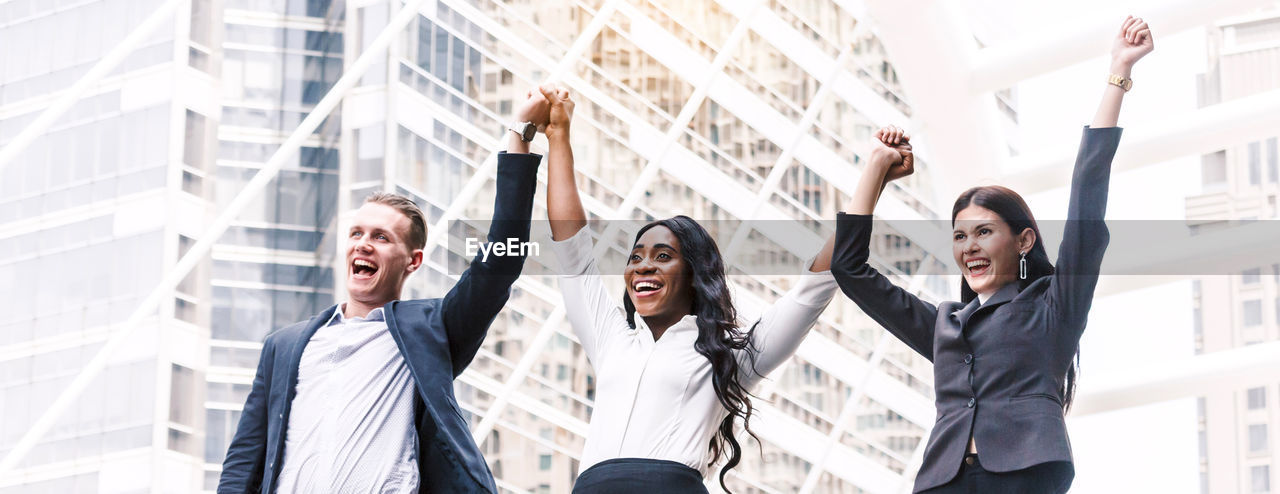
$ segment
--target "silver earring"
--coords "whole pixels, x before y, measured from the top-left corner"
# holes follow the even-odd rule
[[[1020,279],[1024,280],[1027,279],[1027,268],[1026,251],[1020,253],[1021,257],[1019,265],[1019,273]]]

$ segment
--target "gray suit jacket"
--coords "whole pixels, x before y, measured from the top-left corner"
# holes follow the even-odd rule
[[[975,441],[985,469],[995,472],[1009,472],[1052,461],[1073,461],[1063,413],[1063,383],[1085,326],[1109,233],[1104,221],[1111,162],[1121,136],[1121,128],[1086,129],[1074,169],[1067,222],[1054,274],[1040,278],[1019,291],[1019,283],[1004,286],[981,307],[976,299],[967,304],[946,301],[937,306],[923,301],[895,285],[867,264],[872,226],[871,216],[839,214],[832,271],[843,292],[879,324],[933,363],[937,416],[913,490],[918,492],[947,483],[958,473],[971,435]]]

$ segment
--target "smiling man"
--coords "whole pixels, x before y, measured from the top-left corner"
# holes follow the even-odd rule
[[[370,196],[353,217],[346,244],[346,300],[308,320],[276,331],[266,338],[254,382],[224,462],[218,493],[325,492],[364,493],[399,492],[497,492],[494,479],[470,434],[453,394],[453,381],[474,358],[492,321],[503,307],[524,263],[523,251],[476,257],[444,298],[398,301],[406,278],[422,266],[426,237],[424,215],[412,201],[396,194],[380,193]],[[541,94],[532,92],[517,112],[508,137],[508,153],[499,153],[493,218],[487,241],[528,241],[537,169],[542,156],[527,153],[535,129],[547,121],[547,105]]]

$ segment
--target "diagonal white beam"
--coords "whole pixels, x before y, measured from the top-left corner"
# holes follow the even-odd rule
[[[556,302],[552,312],[527,344],[524,352],[508,377],[503,383],[500,392],[493,393],[494,400],[486,414],[471,433],[477,445],[483,445],[500,419],[510,400],[536,363],[546,345],[555,333],[555,327],[563,322],[565,315],[564,302],[562,298]],[[581,33],[547,79],[552,82],[558,81],[574,64],[607,23],[609,18],[616,12],[620,0],[611,0],[598,11],[587,28]],[[601,246],[607,246],[606,242],[601,242]],[[637,182],[636,187],[643,186]],[[473,176],[472,183],[477,180]]]
[[[867,384],[874,372],[873,370],[863,375],[861,381],[852,386],[852,390],[832,428],[822,449],[800,489],[797,494],[810,494],[817,485],[822,473],[827,471],[828,462],[835,447],[840,444],[840,440],[859,408],[858,403],[865,394]],[[877,369],[881,360],[890,347],[889,340],[890,336],[882,333],[868,362],[869,369]]]
[[[974,58],[969,85],[974,92],[989,92],[1011,87],[1025,79],[1065,67],[1107,53],[1112,39],[1119,27],[1119,16],[1129,13],[1143,18],[1159,36],[1165,37],[1187,29],[1204,26],[1206,21],[1244,13],[1274,4],[1274,0],[1160,0],[1128,5],[1130,12],[1122,12],[1117,8],[1114,15],[1098,15],[1093,18],[1098,20],[1087,25],[1061,24],[1047,32],[1040,29],[1028,30],[1024,39],[993,46],[980,50]]]
[[[663,163],[679,137],[683,133],[706,99],[711,88],[716,79],[723,76],[723,69],[748,31],[750,18],[760,7],[762,0],[751,0],[749,14],[741,18],[717,54],[710,67],[706,69],[705,78],[696,85],[693,93],[683,106],[676,118],[664,136],[658,153],[645,164],[637,181],[641,183],[646,183],[656,177]],[[620,206],[619,212],[626,213],[631,211],[645,193],[645,189],[633,187]],[[631,9],[627,9],[629,15],[634,19],[641,14]]]
[[[925,435],[914,450],[908,465],[904,470],[902,481],[897,491],[901,494],[913,494],[914,481],[920,467],[922,466],[924,453],[928,442],[928,437],[932,429],[926,431]]]
[[[1082,391],[1073,404],[1071,416],[1088,415],[1176,399],[1199,396],[1221,390],[1226,386],[1232,389],[1241,389],[1272,384],[1280,379],[1280,341],[1273,341],[1156,364],[1148,364],[1126,371],[1109,373],[1094,380]]]
[[[494,176],[496,168],[497,149],[484,162],[482,166],[468,181],[436,223],[430,228],[426,245],[430,248],[444,241],[442,235],[447,233],[448,222],[456,218],[485,184],[490,177]],[[577,38],[547,78],[547,82],[556,82],[571,68],[577,59],[588,47],[616,9],[619,0],[612,0],[601,8],[591,22]],[[445,0],[453,9],[458,10],[457,0]]]
[[[707,96],[773,143],[787,143],[795,135],[791,129],[795,124],[742,84],[728,77],[715,80],[715,89]],[[661,29],[646,26],[654,23],[631,10],[624,9],[632,18],[632,30],[645,29],[645,35],[634,41],[638,47],[682,77],[688,80],[700,80],[706,69],[700,64],[689,62],[701,58],[674,36]],[[922,248],[941,258],[950,257],[950,243],[938,241],[948,238],[947,232],[941,232],[932,222],[918,221],[924,217],[921,213],[894,195],[885,195],[878,206],[878,215],[901,233],[916,240]],[[795,150],[794,158],[847,194],[851,194],[856,182],[848,171],[853,165],[806,133],[802,140],[802,145]],[[686,180],[690,186],[710,197],[717,195],[717,190],[707,191],[708,187]],[[806,245],[812,245],[822,240],[804,229],[796,229],[796,235],[811,235],[815,241]],[[839,94],[844,77],[839,77],[832,90]],[[730,211],[743,209],[735,204],[721,206]],[[670,167],[665,170],[678,176],[681,167]],[[750,217],[746,212],[735,214],[739,218]],[[742,188],[731,181],[728,186]],[[779,211],[778,218],[789,217]],[[782,238],[782,244],[794,239]],[[966,121],[965,126],[972,126],[972,122]],[[765,209],[776,209],[766,204]],[[826,75],[824,71],[815,77]]]
[[[800,121],[794,128],[793,136],[770,170],[752,203],[749,216],[737,229],[725,249],[725,258],[734,259],[750,231],[755,225],[755,219],[774,192],[792,164],[794,154],[801,141],[825,105],[828,96],[832,93],[831,82],[842,69],[852,50],[852,46],[847,46],[840,53],[831,67],[829,74],[821,83]]]
[[[72,405],[89,384],[105,367],[108,361],[128,340],[144,319],[154,314],[162,302],[204,257],[237,216],[252,203],[302,145],[337,106],[345,95],[383,53],[394,38],[417,14],[417,10],[426,0],[409,0],[364,52],[349,68],[280,147],[202,234],[199,239],[171,269],[111,338],[85,366],[0,463],[0,477],[6,476],[36,443]]]
[[[39,115],[0,151],[0,172],[35,140],[42,135],[91,88],[120,64],[159,27],[167,25],[165,21],[184,0],[170,0],[160,6],[106,55],[68,89],[61,93],[53,103]]]
[[[1113,162],[1112,172],[1125,171],[1178,158],[1209,153],[1232,146],[1275,136],[1280,128],[1280,88],[1204,107],[1175,117],[1145,122],[1126,130],[1124,139]],[[1026,195],[1068,185],[1076,152],[1074,148],[1064,148],[1029,154],[1011,160],[1002,182]]]
[[[929,0],[904,0],[897,2],[866,2],[865,9],[873,24],[873,30],[881,41],[890,60],[911,61],[893,65],[913,109],[910,133],[928,135],[934,163],[945,164],[930,169],[936,185],[933,204],[947,204],[962,191],[963,181],[955,170],[958,164],[965,164],[964,176],[992,176],[1008,155],[994,96],[989,93],[975,93],[967,86],[978,47],[957,2],[937,2]],[[941,258],[949,258],[945,250],[931,252]]]
[[[661,161],[692,118],[706,96],[706,90],[721,70],[746,30],[745,23],[739,22],[718,55],[708,76],[696,89],[664,136],[663,144],[657,156],[646,164],[623,201],[613,214],[614,218],[621,218],[632,211],[648,186],[657,176]],[[561,300],[530,342],[516,367],[509,376],[503,388],[503,392],[497,395],[490,411],[472,433],[478,444],[483,444],[508,402],[508,398],[525,378],[536,362],[553,333],[556,326],[562,323],[565,313],[564,302]],[[602,241],[596,245],[594,255],[602,256],[613,243],[604,239],[611,239],[619,227],[619,223],[611,223],[600,237]],[[600,15],[606,13],[603,9],[597,17],[601,25],[587,42],[591,41],[609,19]],[[621,2],[615,0],[609,4],[607,14],[611,15]],[[577,58],[574,53],[574,59],[565,58],[568,64]]]

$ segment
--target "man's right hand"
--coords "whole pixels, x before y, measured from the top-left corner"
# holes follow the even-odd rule
[[[575,104],[571,98],[568,89],[547,85],[538,87],[543,97],[550,103],[548,123],[544,131],[549,139],[568,137],[570,125]]]
[[[516,122],[528,122],[532,123],[537,127],[539,131],[545,131],[548,122],[550,105],[546,98],[545,99],[538,89],[530,89],[526,95],[526,100],[516,109],[514,117]]]

